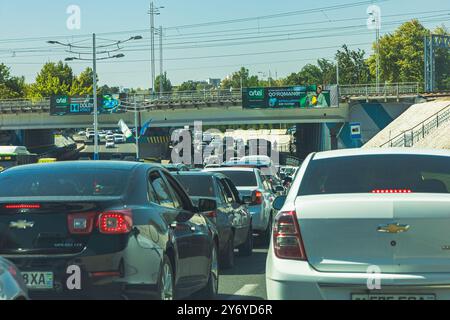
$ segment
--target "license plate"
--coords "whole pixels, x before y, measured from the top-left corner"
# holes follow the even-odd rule
[[[22,272],[24,282],[26,286],[30,289],[53,289],[54,281],[54,276],[53,272]]]
[[[352,296],[352,300],[410,300],[414,301],[421,300],[436,300],[436,299],[435,295],[426,295],[404,294],[371,294],[367,295],[361,294],[353,294]]]

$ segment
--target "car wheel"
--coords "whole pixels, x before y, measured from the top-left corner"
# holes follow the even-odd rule
[[[158,287],[159,292],[158,293],[158,298],[161,300],[174,300],[174,277],[172,265],[168,257],[164,254],[163,264],[161,269],[159,282]]]
[[[199,292],[199,296],[203,299],[208,300],[214,300],[218,293],[219,280],[218,259],[218,251],[217,246],[218,245],[214,244],[212,249],[211,258],[210,270],[209,279],[206,287]]]
[[[269,245],[270,243],[272,232],[273,219],[273,215],[271,212],[271,216],[270,216],[267,228],[261,235],[261,239],[263,244],[265,245]]]
[[[244,244],[242,244],[239,248],[239,255],[241,256],[245,256],[247,257],[252,255],[253,249],[253,232],[252,225],[250,225],[248,231],[247,238]]]
[[[234,234],[232,233],[228,241],[225,252],[222,254],[220,264],[221,269],[232,269],[234,266]]]

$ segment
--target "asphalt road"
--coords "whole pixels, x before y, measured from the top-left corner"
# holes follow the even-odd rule
[[[235,265],[233,269],[221,271],[219,281],[219,294],[218,299],[223,300],[266,300],[265,269],[266,259],[268,250],[257,244],[251,257],[240,257],[235,252]]]

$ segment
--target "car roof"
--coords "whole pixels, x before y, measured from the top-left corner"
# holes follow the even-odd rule
[[[145,164],[137,162],[125,161],[69,161],[65,162],[59,162],[40,164],[33,164],[14,167],[8,170],[8,172],[12,172],[25,170],[42,168],[51,169],[73,170],[75,168],[81,168],[104,169],[112,169],[133,170],[140,166],[146,165],[150,167],[160,168],[160,166],[151,164]]]
[[[195,176],[214,176],[220,178],[225,178],[227,177],[219,172],[207,171],[182,171],[184,172],[179,172],[171,173],[176,176],[176,175]]]
[[[238,167],[222,167],[220,168],[209,168],[203,169],[207,172],[215,172],[220,171],[218,172],[235,171],[240,171],[253,172],[258,169],[254,168],[250,168]]]
[[[379,155],[416,155],[439,156],[443,156],[450,157],[450,150],[426,149],[404,148],[373,148],[369,149],[346,149],[330,151],[321,152],[314,154],[313,160],[317,160],[333,158],[344,157],[360,156]]]

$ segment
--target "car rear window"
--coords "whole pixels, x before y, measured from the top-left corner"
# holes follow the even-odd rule
[[[363,193],[382,192],[403,192],[448,194],[450,189],[450,158],[442,156],[410,155],[368,155],[314,160],[309,164],[301,183],[298,196],[326,194]]]
[[[65,170],[43,167],[23,170],[6,171],[0,175],[0,197],[30,197],[41,196],[45,197],[68,196],[119,196],[123,195],[127,187],[130,176],[130,172],[126,170],[114,169],[105,169],[97,168],[95,169],[79,168],[72,170]]]
[[[191,175],[175,175],[176,178],[185,189],[189,196],[198,197],[215,197],[215,193],[214,188],[213,181],[211,176]]]
[[[221,171],[220,173],[224,174],[226,176],[234,183],[236,187],[254,187],[258,186],[255,173],[251,171]]]

